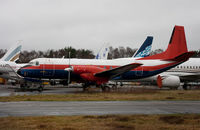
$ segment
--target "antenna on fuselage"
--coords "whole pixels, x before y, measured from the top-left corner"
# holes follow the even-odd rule
[[[68,78],[68,85],[70,82],[70,73],[71,69],[70,60],[71,55],[70,57],[71,53],[69,50],[69,65]]]

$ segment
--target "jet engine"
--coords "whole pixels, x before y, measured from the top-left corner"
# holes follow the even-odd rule
[[[177,89],[180,85],[180,78],[177,76],[169,75],[171,76],[167,75],[169,76],[164,76],[158,75],[157,80],[157,84],[159,88],[166,87],[168,87],[172,89]]]

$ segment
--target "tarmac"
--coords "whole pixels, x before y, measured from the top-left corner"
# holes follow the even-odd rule
[[[0,117],[17,116],[46,116],[55,115],[59,116],[70,115],[97,115],[118,114],[167,114],[184,113],[182,114],[191,113],[200,113],[200,101],[50,101],[23,101],[21,102],[0,102]]]
[[[62,86],[50,86],[44,87],[44,91],[40,92],[36,89],[38,88],[31,88],[25,91],[23,91],[18,87],[20,86],[4,85],[0,85],[0,97],[3,96],[24,95],[29,95],[46,94],[65,94],[74,93],[81,92],[84,90],[79,86],[74,87]]]
[[[67,115],[96,115],[119,114],[163,114],[186,113],[200,113],[200,101],[23,101],[19,102],[0,102],[0,117],[17,116],[43,116],[56,115],[60,116]],[[8,86],[0,86],[0,96],[23,95],[36,95],[41,93],[36,90],[26,91],[20,91],[19,87],[12,86],[6,85]],[[67,87],[59,86],[55,87],[54,85],[50,87],[46,87],[44,91],[40,94],[60,94],[77,93],[82,92],[82,88],[78,87],[71,88]]]

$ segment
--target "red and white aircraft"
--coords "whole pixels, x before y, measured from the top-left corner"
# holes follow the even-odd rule
[[[156,75],[172,68],[188,60],[188,58],[192,56],[194,52],[188,52],[186,42],[184,28],[183,26],[175,26],[169,43],[168,47],[165,52],[151,56],[146,57],[142,58],[122,58],[110,60],[84,59],[71,59],[49,58],[38,58],[33,60],[28,64],[32,66],[21,68],[18,72],[18,74],[26,78],[47,79],[65,79],[69,81],[75,81],[80,82],[85,84],[84,87],[86,87],[92,84],[100,85],[102,86],[110,80],[125,80],[140,79]]]

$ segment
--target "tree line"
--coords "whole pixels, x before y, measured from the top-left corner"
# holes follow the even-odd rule
[[[42,57],[51,58],[74,58],[89,59],[93,59],[95,58],[95,54],[91,50],[87,49],[76,49],[70,46],[71,47],[66,47],[58,50],[50,49],[46,51],[37,51],[33,50],[29,51],[25,50],[21,52],[19,60],[16,62],[21,63],[26,63],[33,59],[38,58],[44,58]],[[109,48],[108,59],[124,58],[128,57],[132,57],[133,55],[137,50],[136,48],[124,47],[119,47],[115,48],[111,46]],[[153,51],[149,54],[152,55],[157,54],[163,52],[163,50],[161,49],[157,49]],[[5,54],[7,50],[3,49],[0,49],[0,57],[1,57]],[[194,52],[196,52],[194,56],[193,54],[193,57],[200,57],[200,50],[196,51]]]

